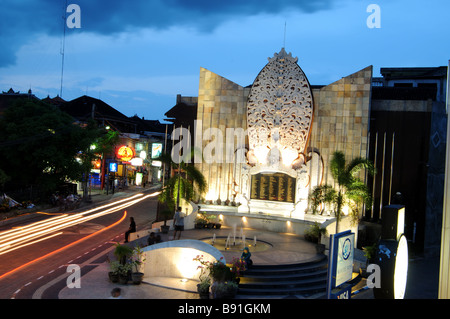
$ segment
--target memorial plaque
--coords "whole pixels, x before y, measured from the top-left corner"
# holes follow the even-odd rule
[[[268,200],[269,190],[269,176],[267,175],[262,174],[260,177],[260,190],[259,195],[260,193],[260,199],[267,200]]]
[[[287,182],[286,184],[287,178],[284,177],[286,176],[281,177],[283,178],[279,178],[278,189],[278,200],[281,201],[286,201],[286,188]]]
[[[255,178],[255,176],[252,176],[251,181],[251,198],[259,198],[260,180],[259,178]]]
[[[251,199],[268,200],[272,201],[295,202],[295,189],[296,179],[286,174],[282,173],[264,174],[263,173],[252,175],[251,180]]]
[[[289,202],[295,202],[295,179],[292,178],[287,180],[286,193],[286,201]]]
[[[269,176],[269,200],[273,201],[277,201],[278,199],[278,193],[279,177],[274,174],[274,175]]]

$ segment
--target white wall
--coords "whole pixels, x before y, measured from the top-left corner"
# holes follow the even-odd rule
[[[143,249],[145,258],[144,267],[144,281],[146,277],[162,277],[183,278],[197,280],[200,273],[198,267],[200,264],[196,261],[192,261],[196,256],[203,255],[204,259],[212,262],[223,258],[223,254],[218,250],[212,246],[201,241],[188,239],[184,240],[180,240],[164,242],[144,247]]]

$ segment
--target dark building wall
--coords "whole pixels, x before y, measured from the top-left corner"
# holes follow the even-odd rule
[[[417,249],[422,250],[424,241],[427,189],[427,167],[429,152],[431,112],[383,111],[371,111],[370,146],[369,156],[375,163],[375,140],[378,132],[376,160],[377,173],[375,177],[375,185],[369,178],[369,185],[374,185],[374,198],[373,219],[377,221],[380,217],[380,200],[382,200],[382,206],[389,205],[389,192],[391,196],[391,204],[398,200],[394,196],[398,191],[403,195],[401,200],[406,207],[405,232],[408,239],[415,239]],[[392,183],[391,180],[391,167],[393,136],[395,132],[392,171]],[[384,136],[386,136],[386,141],[384,144]],[[383,152],[384,154],[384,167],[383,164]]]
[[[442,221],[445,175],[445,170],[447,127],[447,116],[444,102],[434,102],[432,107],[430,134],[428,165],[427,188],[426,214],[425,219],[425,227],[424,250],[425,255],[434,256],[438,256],[440,252],[441,241]]]
[[[427,255],[434,255],[439,252],[443,201],[443,189],[445,174],[446,129],[447,118],[444,103],[430,101],[411,101],[373,100],[372,105],[370,135],[370,148],[369,157],[375,162],[375,140],[378,131],[376,158],[377,172],[374,185],[373,179],[369,178],[369,186],[374,186],[374,204],[372,216],[367,212],[366,217],[375,220],[380,220],[380,198],[383,206],[389,204],[389,191],[391,195],[391,203],[396,203],[397,199],[395,195],[399,191],[402,195],[402,202],[406,207],[405,234],[410,241],[415,252]],[[391,180],[391,165],[393,138],[395,132],[392,171],[392,183]],[[381,197],[382,179],[384,169],[383,192]],[[386,135],[386,141],[384,147],[384,135]],[[384,149],[384,167],[383,164],[383,147]]]

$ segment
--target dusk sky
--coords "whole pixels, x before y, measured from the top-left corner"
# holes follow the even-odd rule
[[[450,58],[450,0],[417,1],[413,0],[206,0],[138,0],[129,1],[69,0],[0,0],[0,90],[31,91],[39,98],[54,97],[60,93],[64,21],[63,15],[68,5],[77,4],[80,9],[80,28],[66,28],[64,50],[65,56],[62,98],[71,100],[85,94],[103,100],[127,116],[137,116],[163,121],[164,115],[175,103],[176,95],[197,96],[200,66],[205,68],[243,86],[250,85],[273,54],[285,46],[287,52],[298,58],[298,62],[312,85],[326,85],[370,65],[374,66],[374,76],[379,76],[380,67],[428,67],[447,66]],[[369,28],[367,21],[375,11],[366,12],[370,4],[376,4],[380,10],[379,27]]]

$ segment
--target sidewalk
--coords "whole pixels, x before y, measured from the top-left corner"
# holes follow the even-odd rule
[[[193,280],[183,281],[179,278],[155,277],[143,279],[147,281],[139,285],[128,284],[124,285],[110,282],[108,277],[109,265],[106,263],[102,263],[86,274],[81,279],[81,288],[77,289],[64,288],[59,292],[59,299],[85,299],[98,298],[102,299],[110,297],[111,290],[117,287],[122,289],[122,299],[199,299],[196,286],[198,282]],[[297,263],[317,259],[315,244],[306,241],[298,236],[294,236],[287,234],[282,234],[260,230],[245,228],[246,237],[251,238],[257,235],[257,239],[274,245],[271,249],[259,252],[252,252],[252,258],[255,264],[282,264]],[[201,239],[212,238],[215,233],[217,238],[225,237],[231,232],[231,228],[222,226],[220,230],[214,229],[193,229],[183,231],[181,239]],[[221,251],[227,261],[235,257],[239,257],[241,253],[237,251],[231,252],[225,252]],[[173,232],[171,229],[168,234],[161,234],[163,242],[172,240]],[[274,296],[262,296],[257,299],[270,299]],[[141,238],[135,241],[146,242],[146,238]],[[304,298],[303,296],[289,296],[291,297]],[[286,298],[283,295],[275,298]],[[323,297],[323,294],[321,294],[315,298]],[[238,295],[238,299],[244,298]]]
[[[82,277],[82,289],[62,289],[59,294],[59,299],[74,299],[109,298],[111,290],[117,287],[122,288],[122,299],[199,299],[196,289],[197,281],[190,280],[186,282],[181,281],[181,278],[166,278],[162,277],[147,279],[148,281],[138,285],[129,284],[123,285],[110,282],[108,276],[109,268],[107,262],[99,265]],[[316,255],[314,245],[305,241],[299,237],[253,229],[244,229],[249,238],[256,235],[258,239],[273,244],[273,249],[262,252],[252,252],[252,259],[259,264],[286,264],[312,260]],[[409,261],[408,278],[405,299],[438,299],[439,261],[438,257],[424,259],[419,257]],[[211,238],[215,232],[218,237],[230,233],[230,228],[223,227],[219,230],[187,230],[182,233],[182,239],[200,239]],[[366,288],[366,281],[363,277],[352,289],[352,299],[374,299],[373,291]],[[286,296],[258,296],[257,299],[261,299],[286,298]],[[168,234],[163,234],[163,241],[172,240],[173,233],[171,230]],[[227,260],[231,260],[236,253],[228,252],[222,252]],[[238,296],[237,299],[252,299],[251,296]],[[309,297],[323,299],[324,295],[321,294]],[[288,296],[294,298],[304,299],[304,296]],[[146,238],[138,239],[145,242]]]

